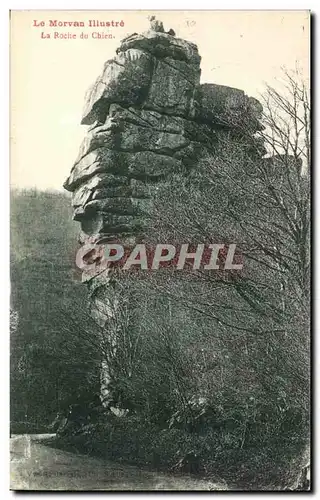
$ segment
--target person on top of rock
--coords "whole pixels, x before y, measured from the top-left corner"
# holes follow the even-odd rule
[[[151,27],[150,25],[151,30],[156,31],[154,32],[159,32],[168,34],[172,36],[175,36],[175,33],[173,29],[171,29],[167,32],[165,32],[164,28],[163,23],[162,21],[158,21],[155,16],[150,16],[149,19],[150,23]]]
[[[164,28],[163,23],[162,21],[158,21],[155,16],[151,16],[149,19],[150,23],[150,26],[151,30],[158,32],[160,32],[164,33]]]

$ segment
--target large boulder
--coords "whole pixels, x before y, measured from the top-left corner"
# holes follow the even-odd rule
[[[210,84],[203,84],[198,87],[196,95],[196,106],[195,119],[201,121],[230,129],[244,128],[252,133],[262,128],[258,120],[261,118],[262,108],[258,101],[245,95],[244,91],[234,88],[222,85]]]
[[[190,64],[199,67],[201,59],[196,45],[183,39],[180,39],[166,33],[162,33],[151,30],[140,34],[135,33],[123,39],[120,46],[117,50],[117,54],[131,48],[139,49],[148,52],[158,58],[163,58],[167,57],[178,60],[185,61]]]
[[[133,34],[122,41],[115,58],[106,62],[102,73],[87,94],[82,123],[91,126],[80,147],[78,156],[64,187],[73,193],[74,218],[80,221],[85,234],[90,236],[114,233],[129,233],[142,227],[141,212],[150,210],[149,200],[154,195],[156,183],[173,173],[186,173],[197,165],[200,160],[215,154],[216,144],[221,134],[227,134],[227,139],[239,137],[239,131],[245,128],[251,132],[253,151],[263,151],[252,135],[259,127],[259,121],[262,111],[260,103],[254,99],[247,97],[243,91],[222,85],[208,84],[200,85],[200,58],[196,45],[164,32],[160,24],[156,23],[158,31],[152,30],[141,35]]]
[[[108,112],[109,107],[111,103],[118,103],[126,105],[138,105],[143,102],[148,92],[152,75],[153,57],[149,54],[143,51],[135,49],[130,49],[125,52],[118,55],[113,59],[105,63],[102,73],[95,82],[89,89],[85,97],[85,106],[81,123],[89,125],[97,121],[104,122]]]
[[[85,105],[81,124],[91,125],[96,121],[104,123],[111,103],[117,103],[127,106],[139,106],[146,102],[146,107],[157,110],[169,110],[173,114],[187,115],[193,95],[194,87],[199,84],[200,74],[200,58],[197,47],[193,44],[165,33],[150,31],[140,35],[134,34],[124,39],[118,49],[115,58],[106,62],[102,73],[88,91],[85,98]],[[171,111],[177,106],[177,114]]]
[[[113,129],[111,122],[115,123],[115,118],[109,118],[104,125],[97,127],[92,131],[86,135],[80,148],[79,155],[76,161],[77,163],[87,154],[94,150],[102,147],[119,151],[131,152],[144,151],[153,151],[157,153],[164,154],[171,156],[177,151],[188,146],[190,141],[181,134],[173,133],[154,129],[150,127],[141,126],[129,123],[124,124],[119,120]]]
[[[172,172],[178,172],[183,170],[183,166],[180,160],[163,154],[155,153],[151,151],[127,152],[118,151],[100,147],[82,158],[73,168],[69,177],[64,184],[64,188],[72,192],[97,174],[104,173],[126,176],[140,180],[162,178]]]
[[[193,108],[195,88],[198,83],[195,79],[192,81],[190,73],[190,78],[186,78],[184,74],[175,67],[161,60],[156,60],[155,66],[153,70],[151,83],[148,95],[144,103],[145,108],[154,110],[166,114],[178,116],[183,116],[187,117],[193,114]]]
[[[76,162],[71,171],[70,175],[64,184],[64,188],[72,192],[82,184],[86,182],[97,174],[104,173],[119,175],[127,175],[127,170],[125,164],[120,162],[119,153],[115,151],[101,147],[94,150],[88,154],[82,157],[80,161]]]
[[[86,95],[82,123],[89,126],[88,132],[80,147],[79,153],[64,187],[73,193],[74,220],[79,221],[81,228],[79,243],[103,244],[112,241],[133,245],[148,232],[148,217],[160,182],[166,182],[171,174],[184,176],[199,166],[199,162],[205,158],[208,164],[216,162],[217,144],[221,138],[242,144],[253,158],[248,168],[256,168],[256,157],[265,155],[264,146],[254,133],[261,129],[262,107],[258,101],[245,95],[242,90],[215,84],[200,84],[200,58],[196,44],[175,37],[173,30],[166,33],[162,24],[152,17],[150,31],[140,34],[134,33],[122,41],[115,57],[105,63],[103,71]],[[83,271],[82,279],[87,283],[92,303],[92,315],[102,327],[116,313],[117,304],[111,292],[117,280],[111,269],[104,270],[101,263],[94,261],[91,268]],[[104,401],[109,405],[112,398],[107,361],[102,361],[101,378]],[[281,165],[273,165],[269,168],[281,173]],[[193,457],[188,461],[195,462]]]

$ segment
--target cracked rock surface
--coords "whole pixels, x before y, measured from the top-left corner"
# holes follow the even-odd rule
[[[82,143],[76,160],[64,187],[73,194],[74,219],[81,223],[80,243],[102,243],[117,240],[126,246],[147,232],[147,217],[157,186],[171,174],[187,175],[190,169],[196,169],[199,161],[215,157],[217,142],[221,136],[227,135],[229,141],[243,136],[244,129],[249,134],[251,142],[255,142],[254,134],[261,129],[260,119],[263,109],[257,100],[249,97],[241,90],[212,83],[200,84],[200,57],[196,44],[175,37],[173,29],[166,33],[161,22],[153,21],[149,32],[129,36],[122,41],[114,58],[106,62],[101,74],[87,92],[81,124],[89,126],[87,134]],[[113,295],[109,270],[101,270],[97,264],[98,273],[83,273],[83,281],[87,282],[89,291],[92,317],[102,326],[113,317],[116,306]],[[107,362],[101,362],[101,397],[105,406],[110,406],[112,399],[109,385],[110,375]]]

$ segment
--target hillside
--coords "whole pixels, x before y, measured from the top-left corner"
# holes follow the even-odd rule
[[[72,331],[69,318],[85,296],[85,289],[81,285],[74,263],[77,241],[78,226],[73,220],[70,199],[67,195],[57,192],[30,190],[14,190],[11,194],[11,306],[18,318],[17,329],[11,324],[11,420],[15,422],[28,422],[28,425],[42,426],[51,421],[61,406],[72,397],[74,387],[81,386],[82,377],[86,376],[85,364],[81,362],[81,350],[74,356],[72,346],[78,344],[77,327]]]

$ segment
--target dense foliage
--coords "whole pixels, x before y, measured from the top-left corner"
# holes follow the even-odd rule
[[[89,362],[88,347],[84,349],[80,334],[85,325],[76,323],[77,311],[83,307],[83,299],[86,294],[74,265],[78,227],[71,221],[72,213],[70,199],[64,193],[32,190],[16,190],[11,192],[11,305],[12,309],[11,334],[11,418],[13,426],[22,430],[44,428],[61,408],[73,400],[78,393],[87,390],[92,390],[93,384],[91,378],[92,366]]]

